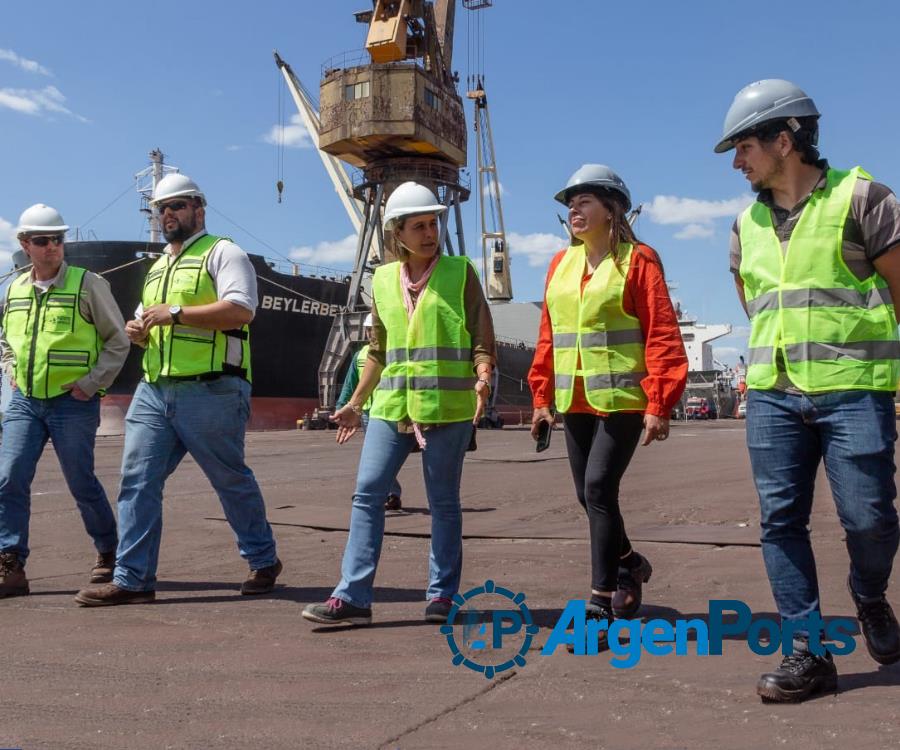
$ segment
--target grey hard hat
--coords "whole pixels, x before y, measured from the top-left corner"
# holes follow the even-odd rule
[[[795,84],[783,79],[765,79],[747,85],[738,92],[725,117],[722,137],[713,150],[717,153],[723,153],[733,148],[737,139],[754,128],[769,121],[812,116],[819,118],[820,114],[811,98]]]
[[[584,164],[570,177],[565,187],[555,195],[555,200],[567,206],[569,197],[578,192],[591,192],[590,187],[610,190],[619,193],[624,199],[626,212],[631,209],[631,198],[629,190],[625,183],[617,173],[607,166],[599,164]]]

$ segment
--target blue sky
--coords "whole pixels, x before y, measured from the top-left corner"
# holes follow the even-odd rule
[[[727,108],[739,87],[764,77],[787,77],[807,90],[823,113],[820,143],[823,154],[839,167],[859,164],[893,188],[900,186],[900,150],[895,139],[900,115],[895,37],[900,24],[900,6],[883,0],[846,4],[800,1],[780,6],[711,3],[608,3],[597,0],[494,0],[494,6],[480,12],[485,42],[484,63],[517,301],[540,298],[547,261],[563,243],[552,196],[582,162],[603,162],[616,168],[644,208],[637,234],[659,251],[682,306],[705,322],[732,322],[736,335],[719,341],[719,357],[730,362],[745,345],[746,322],[736,301],[727,265],[728,234],[734,213],[750,193],[744,179],[730,168],[730,157],[712,153]],[[21,209],[39,200],[58,207],[68,222],[103,239],[144,239],[147,233],[131,183],[154,146],[203,186],[213,207],[285,256],[331,267],[348,268],[351,227],[317,158],[300,132],[290,130],[284,158],[285,202],[275,203],[276,150],[266,139],[278,121],[279,74],[271,57],[276,47],[310,89],[317,92],[322,62],[333,55],[363,47],[365,30],[351,14],[368,6],[368,0],[269,2],[96,2],[3,3],[0,21],[0,262],[14,246],[13,228]],[[213,212],[207,223],[212,231],[231,234],[246,250],[273,256],[273,251]],[[458,8],[454,66],[465,80],[468,68],[467,11]],[[464,209],[469,252],[480,247],[474,199]],[[121,194],[119,201],[88,223],[91,218]],[[294,106],[285,93],[288,117]]]

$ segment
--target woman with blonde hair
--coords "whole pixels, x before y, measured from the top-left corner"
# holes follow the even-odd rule
[[[302,617],[319,624],[370,624],[374,581],[384,534],[384,500],[404,461],[417,444],[421,449],[426,492],[431,512],[431,544],[425,620],[445,623],[460,582],[462,563],[462,520],[459,493],[463,460],[473,430],[487,403],[496,355],[491,315],[474,268],[466,258],[440,254],[438,217],[446,211],[429,188],[411,181],[398,186],[385,203],[384,228],[391,231],[397,261],[378,267],[373,278],[372,324],[368,356],[358,385],[349,402],[331,418],[338,424],[337,443],[345,443],[359,430],[364,403],[374,395],[361,455],[340,582],[326,602],[305,607]]]

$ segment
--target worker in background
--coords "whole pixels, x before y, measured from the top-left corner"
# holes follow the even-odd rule
[[[619,485],[639,442],[644,446],[669,438],[669,418],[685,388],[688,364],[676,314],[668,292],[661,261],[654,250],[638,241],[626,217],[631,207],[630,192],[623,180],[608,166],[587,163],[578,169],[554,198],[567,207],[573,245],[555,255],[549,267],[538,341],[528,380],[533,396],[532,434],[536,439],[542,422],[553,423],[551,405],[563,415],[567,451],[578,499],[586,512],[590,532],[591,592],[586,614],[598,620],[633,617],[642,603],[642,585],[649,580],[653,567],[645,557],[633,549],[626,533],[619,501]],[[604,629],[598,647],[606,647]]]
[[[213,485],[251,573],[241,586],[241,594],[270,593],[282,568],[258,483],[244,459],[244,436],[250,408],[250,355],[248,327],[257,306],[256,276],[247,255],[228,239],[208,234],[205,228],[205,197],[190,177],[172,173],[158,182],[151,203],[158,211],[167,246],[147,274],[137,315],[124,327],[131,341],[144,347],[144,379],[139,383],[127,414],[118,510],[120,539],[113,582],[97,588],[85,588],[77,594],[76,601],[84,607],[153,602],[162,523],[162,500],[165,481],[188,452]]]
[[[64,237],[68,228],[58,210],[39,203],[22,212],[16,236],[31,266],[7,287],[0,340],[3,370],[13,389],[2,423],[3,438],[0,447],[0,598],[29,594],[29,585],[24,568],[29,554],[30,490],[36,467],[49,438],[52,442],[64,477],[98,554],[90,574],[90,582],[101,583],[112,579],[117,541],[116,522],[105,491],[94,472],[94,446],[100,419],[100,397],[119,374],[130,348],[121,314],[106,280],[84,269],[66,264],[64,257]]]
[[[411,181],[399,185],[386,201],[384,219],[398,261],[378,267],[373,278],[372,332],[368,357],[359,383],[348,403],[331,418],[338,424],[337,442],[342,445],[360,429],[366,401],[375,394],[360,459],[340,582],[326,602],[305,607],[303,617],[318,624],[370,624],[373,586],[383,540],[385,495],[415,444],[421,447],[426,492],[431,512],[431,543],[425,620],[445,623],[459,587],[462,567],[462,518],[459,495],[464,455],[488,400],[492,371],[496,358],[492,319],[476,272],[467,258],[440,254],[438,217],[446,211],[429,188]]]
[[[870,655],[882,665],[900,661],[900,628],[885,595],[900,536],[896,508],[894,443],[897,436],[893,400],[900,370],[895,302],[900,299],[900,208],[891,191],[859,168],[833,169],[817,150],[819,113],[812,99],[789,81],[773,79],[752,83],[738,92],[727,114],[717,154],[734,149],[733,167],[744,173],[758,199],[737,218],[731,240],[731,268],[740,299],[751,321],[747,374],[747,443],[760,504],[762,555],[781,620],[795,626],[794,649],[775,670],[760,677],[756,690],[763,699],[778,701],[798,700],[836,688],[837,674],[830,654],[819,657],[810,652],[805,618],[820,613],[819,589],[809,530],[816,472],[823,458],[851,559],[847,583]]]
[[[367,343],[358,350],[354,356],[344,381],[340,395],[336,403],[336,409],[339,410],[348,403],[358,384],[369,352],[369,344]],[[402,506],[401,496],[402,488],[397,478],[395,477],[385,503],[385,510],[400,510]],[[371,397],[363,404],[362,425],[363,430],[367,429],[372,402]],[[367,340],[371,337],[372,317],[370,312],[364,319],[364,331]]]

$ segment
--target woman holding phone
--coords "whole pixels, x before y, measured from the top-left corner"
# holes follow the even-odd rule
[[[588,615],[599,620],[633,617],[642,602],[642,584],[649,580],[652,568],[648,560],[630,546],[618,501],[620,482],[637,446],[668,439],[670,414],[685,388],[688,363],[660,259],[654,250],[638,241],[626,217],[632,203],[627,186],[615,172],[605,165],[587,164],[578,169],[554,198],[568,208],[573,243],[554,257],[548,270],[538,343],[529,378],[533,399],[532,435],[537,439],[543,423],[552,424],[551,405],[563,415],[566,445],[578,499],[586,512],[590,529],[592,582]]]

